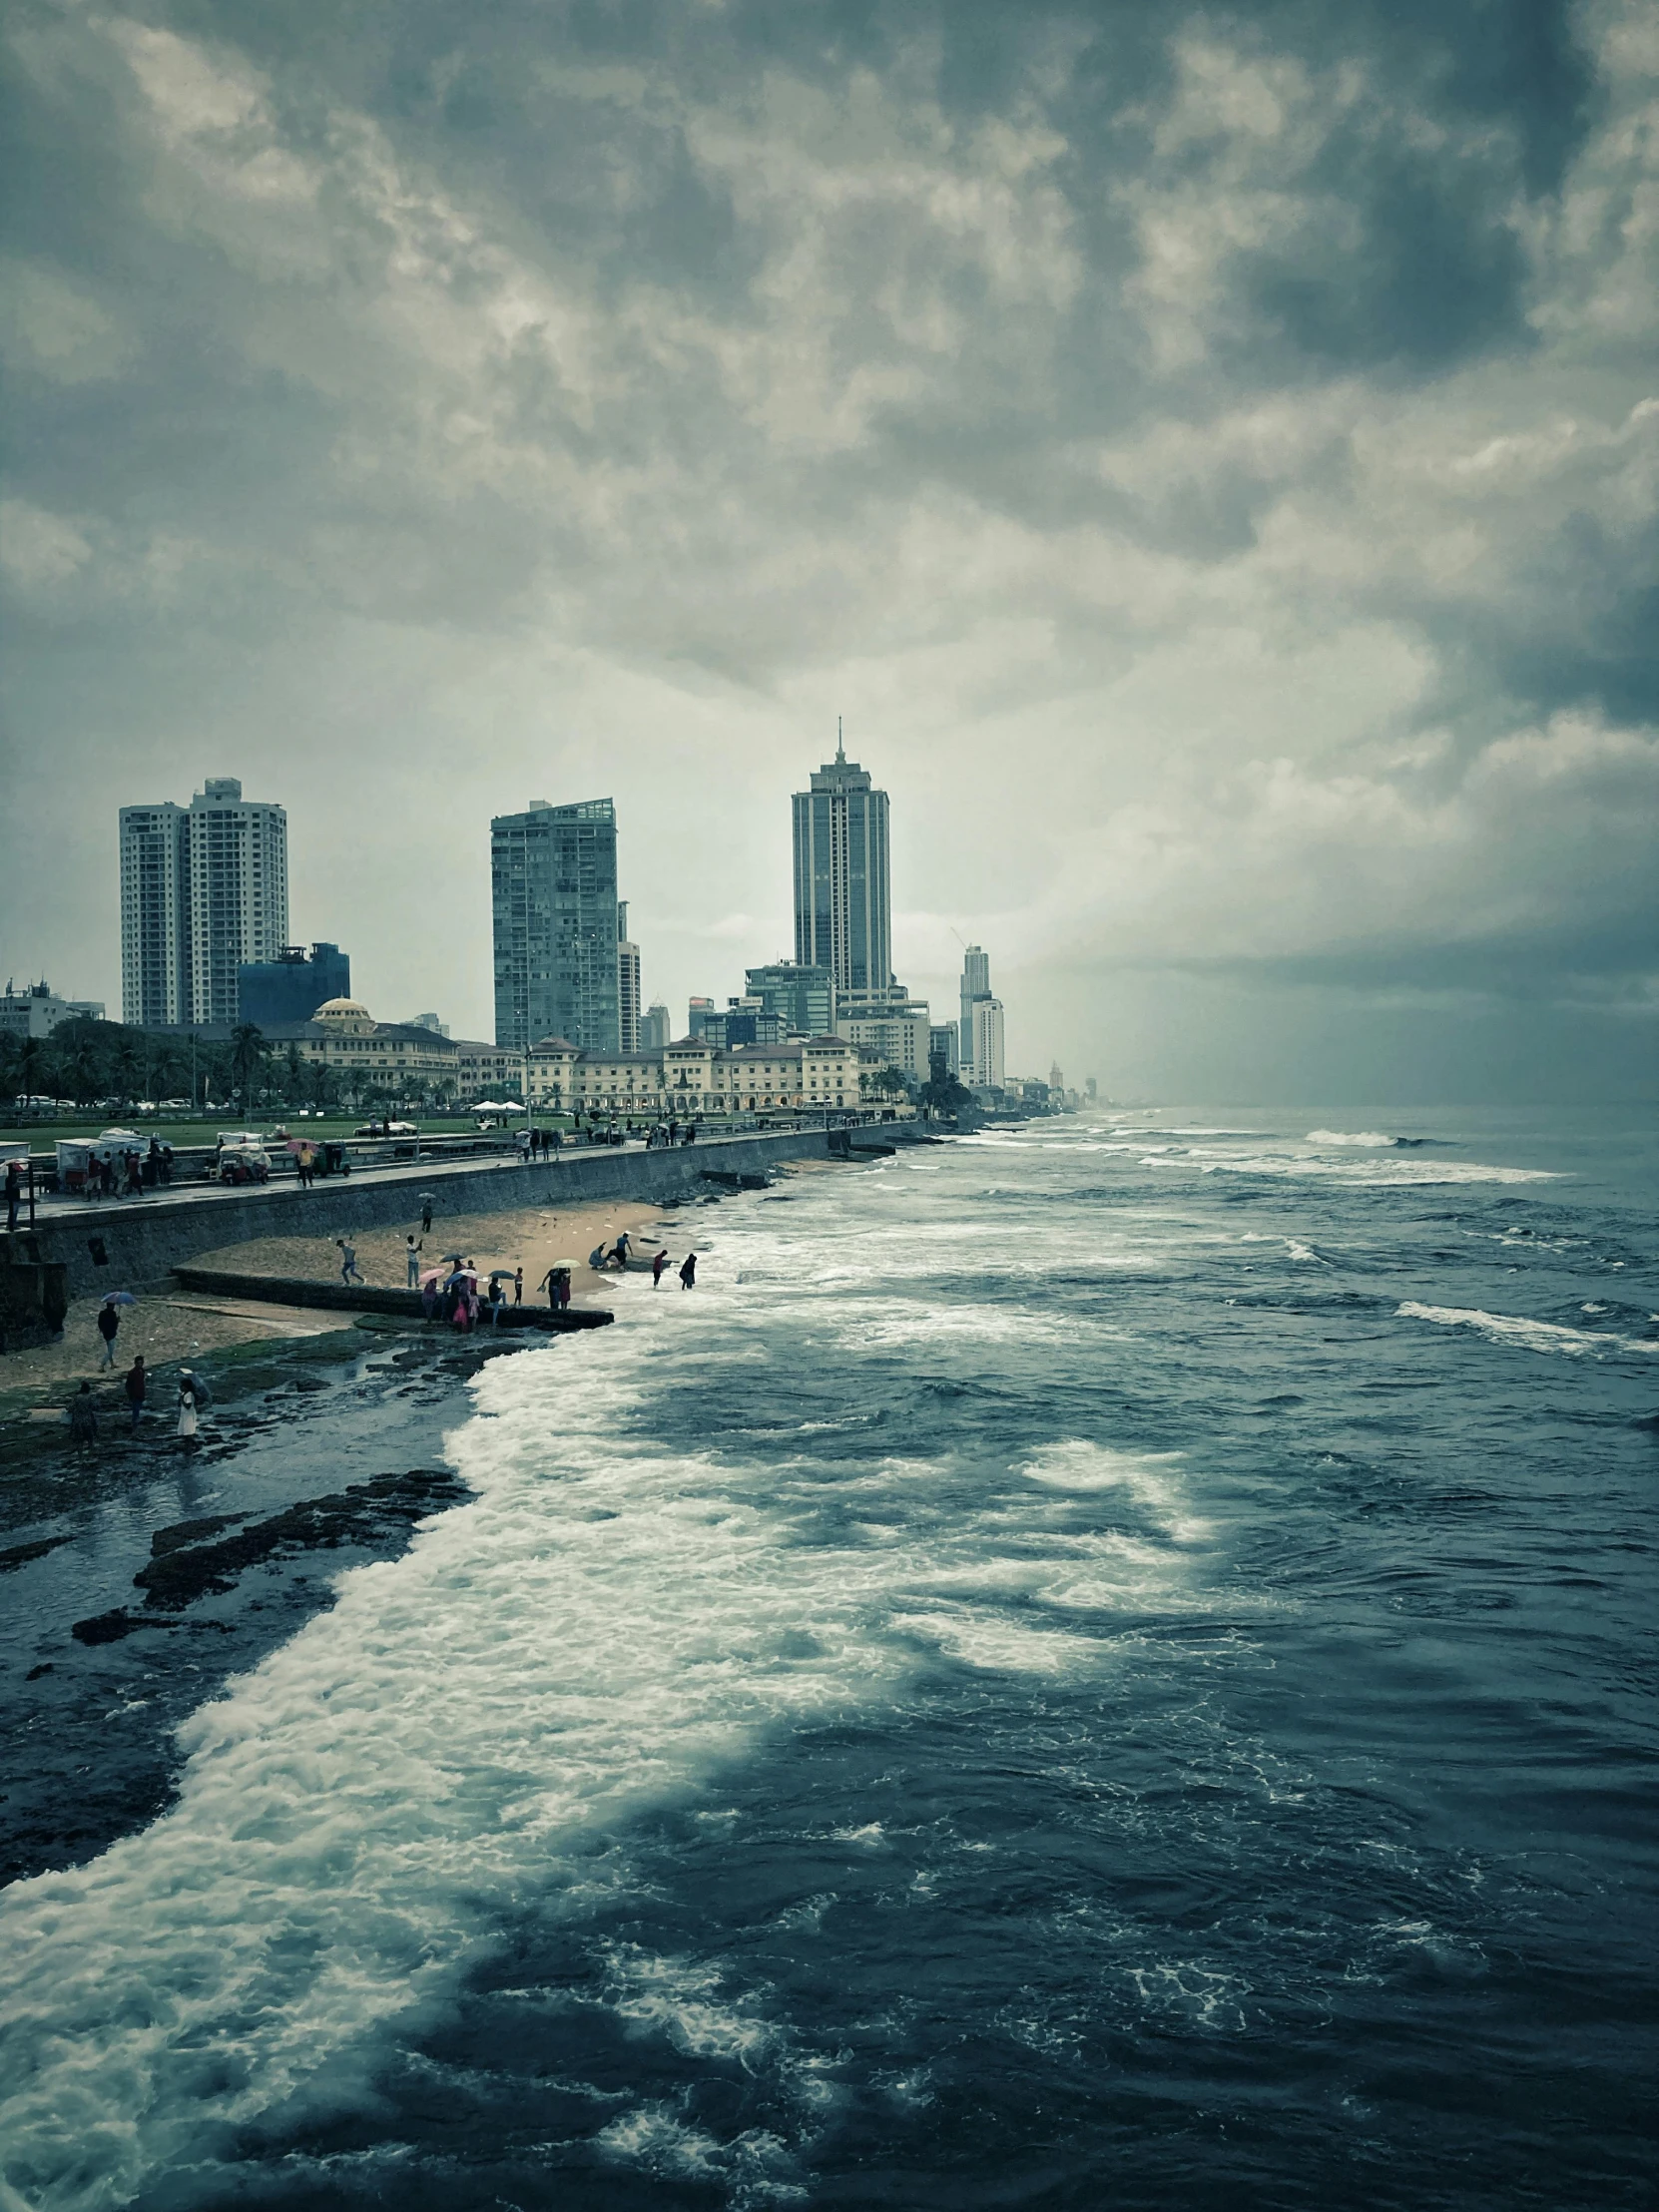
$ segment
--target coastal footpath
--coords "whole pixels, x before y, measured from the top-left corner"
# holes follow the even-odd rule
[[[485,1215],[537,1206],[571,1207],[622,1200],[657,1205],[708,1190],[727,1177],[764,1174],[790,1161],[839,1158],[829,1132],[815,1129],[714,1138],[666,1150],[635,1146],[566,1150],[547,1162],[421,1162],[333,1180],[307,1190],[291,1183],[222,1192],[198,1189],[92,1205],[54,1205],[33,1228],[6,1239],[8,1260],[64,1267],[67,1292],[74,1299],[163,1283],[174,1269],[208,1252],[273,1238],[333,1237],[409,1223],[429,1192],[437,1214]],[[916,1141],[907,1126],[882,1125],[879,1144]],[[853,1158],[875,1137],[859,1130],[855,1133]]]

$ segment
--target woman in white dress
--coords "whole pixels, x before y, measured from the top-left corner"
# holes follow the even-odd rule
[[[198,1434],[198,1406],[193,1378],[189,1370],[182,1372],[180,1382],[178,1423],[178,1437],[194,1442]]]

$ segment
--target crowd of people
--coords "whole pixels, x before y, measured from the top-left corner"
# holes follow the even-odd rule
[[[143,1196],[144,1190],[172,1185],[174,1162],[173,1147],[152,1136],[146,1152],[134,1147],[89,1152],[81,1193],[90,1200]],[[8,1176],[8,1204],[10,1200],[10,1180]]]
[[[407,1287],[418,1291],[427,1326],[445,1326],[464,1336],[483,1326],[499,1328],[508,1310],[524,1304],[524,1266],[492,1269],[481,1290],[476,1264],[459,1252],[446,1254],[441,1265],[421,1268],[424,1239],[411,1230],[404,1241]],[[200,1415],[213,1400],[206,1382],[187,1367],[177,1377],[176,1435],[185,1451],[199,1448]],[[667,1247],[658,1247],[647,1260],[636,1255],[632,1235],[625,1229],[610,1246],[602,1240],[587,1257],[594,1273],[625,1271],[633,1261],[650,1266],[653,1288],[659,1288],[671,1264]],[[115,1371],[123,1308],[136,1302],[129,1292],[110,1292],[101,1300],[94,1323],[102,1345],[98,1373]],[[99,1440],[99,1404],[92,1382],[84,1379],[69,1401],[68,1420],[72,1440],[83,1445]],[[121,1382],[132,1436],[138,1433],[150,1407],[152,1380],[143,1355],[137,1356]],[[555,1262],[536,1286],[554,1313],[563,1314],[572,1302],[572,1268]],[[352,1240],[345,1236],[334,1240],[341,1256],[340,1279],[347,1286],[365,1284]],[[676,1272],[683,1290],[696,1288],[697,1254],[689,1251]],[[432,1199],[422,1194],[421,1229],[431,1231]]]

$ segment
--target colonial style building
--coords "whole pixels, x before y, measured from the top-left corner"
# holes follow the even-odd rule
[[[376,1022],[362,1003],[336,997],[320,1006],[309,1021],[274,1024],[264,1035],[279,1055],[292,1046],[303,1060],[324,1065],[338,1080],[341,1091],[356,1095],[373,1082],[392,1095],[412,1100],[456,1087],[457,1055],[453,1041],[418,1025]]]
[[[526,1100],[534,1111],[644,1118],[683,1118],[850,1109],[859,1105],[857,1048],[837,1036],[825,1036],[776,1045],[720,1048],[701,1038],[685,1038],[654,1054],[584,1054],[563,1037],[544,1038],[527,1055]]]

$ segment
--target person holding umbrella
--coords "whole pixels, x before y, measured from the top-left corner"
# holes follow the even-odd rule
[[[99,1365],[99,1372],[115,1367],[115,1345],[120,1323],[120,1306],[136,1304],[132,1294],[125,1292],[114,1292],[106,1295],[100,1307],[96,1325],[103,1342],[104,1350]]]

